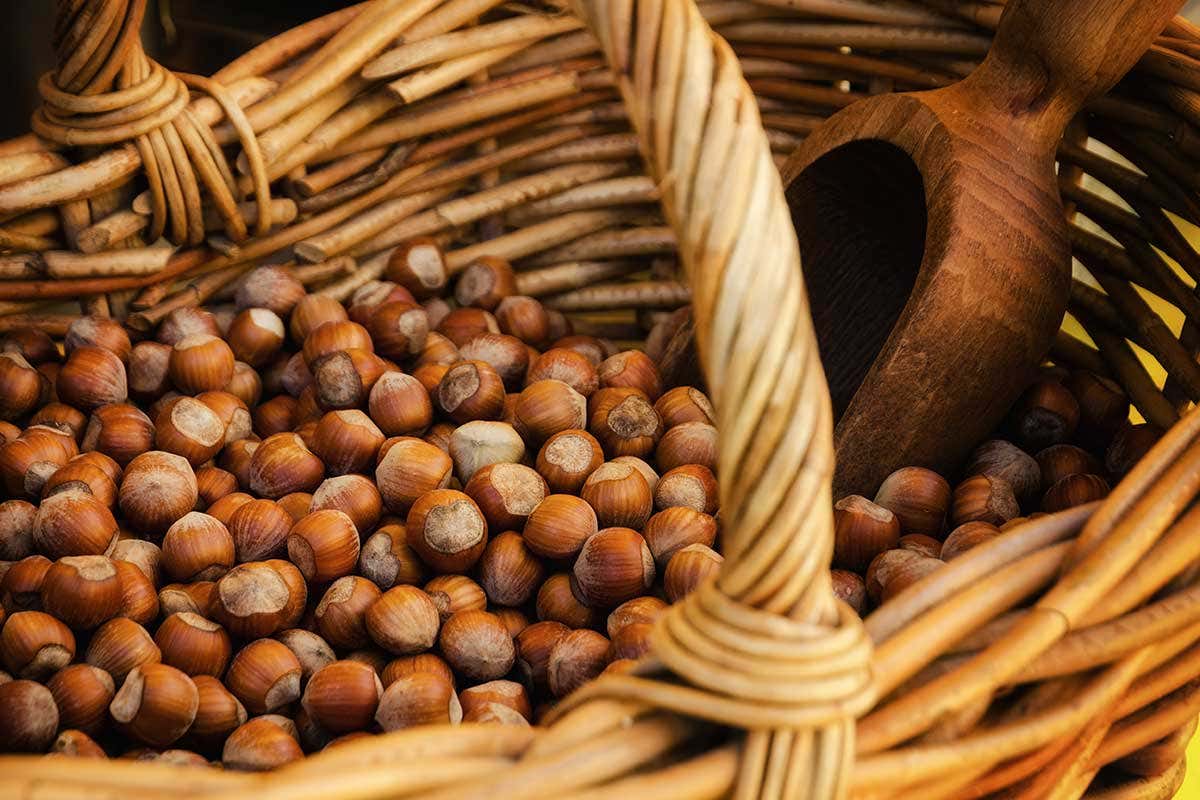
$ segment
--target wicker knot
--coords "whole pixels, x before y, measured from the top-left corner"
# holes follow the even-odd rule
[[[214,97],[232,124],[252,164],[263,164],[255,135],[236,100],[219,84],[204,77],[172,73],[146,55],[138,38],[147,0],[59,0],[55,39],[58,67],[38,81],[43,104],[33,115],[32,128],[39,136],[64,146],[101,146],[132,142],[140,154],[148,181],[153,218],[148,237],[153,242],[169,228],[169,236],[175,243],[197,245],[205,239],[203,204],[206,197],[223,220],[226,234],[236,242],[248,237],[247,223],[236,205],[243,194],[211,129],[188,108],[193,87]],[[254,191],[259,210],[255,234],[264,235],[270,227],[270,195],[264,169],[255,169]]]

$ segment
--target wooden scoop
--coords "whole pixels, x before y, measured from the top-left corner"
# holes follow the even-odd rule
[[[1066,309],[1071,274],[1068,236],[1054,169],[1055,150],[1067,124],[1087,102],[1104,94],[1131,68],[1183,3],[1178,0],[1008,0],[985,62],[960,83],[933,91],[875,96],[841,110],[810,135],[784,166],[783,178],[801,247],[812,312],[837,417],[835,498],[853,492],[872,496],[884,477],[900,466],[920,465],[946,472],[957,468],[969,449],[996,427],[1046,353]]]

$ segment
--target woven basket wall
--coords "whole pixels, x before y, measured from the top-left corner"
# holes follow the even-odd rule
[[[266,776],[124,762],[0,758],[0,796],[7,797],[706,797],[1170,797],[1183,777],[1182,750],[1200,712],[1200,589],[1191,566],[1200,556],[1200,517],[1187,511],[1200,488],[1200,416],[1182,412],[1200,397],[1199,258],[1186,233],[1200,218],[1200,31],[1177,19],[1117,90],[1087,109],[1060,148],[1060,178],[1079,265],[1070,311],[1092,342],[1060,334],[1050,359],[1118,379],[1144,418],[1170,431],[1105,501],[1029,522],[953,561],[860,622],[830,591],[832,420],[777,164],[830,113],[871,93],[939,88],[967,74],[985,53],[1003,6],[993,2],[825,0],[580,0],[576,8],[492,0],[373,0],[315,21],[265,43],[209,79],[164,74],[136,45],[144,0],[60,0],[59,74],[45,79],[33,135],[0,144],[0,247],[35,255],[3,258],[0,331],[32,322],[60,335],[69,321],[43,304],[85,296],[146,331],[177,307],[208,302],[261,260],[281,251],[328,268],[326,292],[340,299],[381,274],[391,247],[415,234],[439,236],[454,270],[487,253],[509,258],[522,271],[520,289],[576,316],[581,329],[622,340],[643,337],[654,312],[692,303],[698,344],[719,419],[724,571],[658,623],[652,655],[632,674],[606,676],[566,699],[545,728],[423,728],[351,743]],[[168,259],[109,248],[163,233],[182,246]],[[1167,301],[1185,321],[1178,334],[1151,310],[1145,291]],[[362,72],[398,36],[408,44],[391,64]],[[1137,352],[1154,357],[1170,376],[1161,389],[1150,378]],[[41,258],[36,252],[81,250],[81,258]],[[146,177],[152,189],[137,198],[125,187]],[[55,206],[62,223],[35,226]]]

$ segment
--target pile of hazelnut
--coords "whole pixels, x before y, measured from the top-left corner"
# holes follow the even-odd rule
[[[1105,498],[1113,484],[1129,471],[1164,433],[1151,423],[1131,424],[1129,398],[1115,382],[1090,372],[1047,367],[1023,394],[994,438],[978,446],[968,459],[960,481],[953,488],[941,474],[921,467],[903,467],[884,479],[873,500],[855,494],[844,497],[835,503],[834,590],[840,597],[862,615],[965,552],[1025,520]]]
[[[364,284],[345,304],[301,284],[289,267],[261,266],[243,278],[231,307],[177,309],[141,341],[111,318],[81,317],[60,344],[35,329],[20,329],[0,339],[0,678],[0,752],[49,752],[269,769],[347,739],[424,724],[487,721],[527,726],[557,699],[606,670],[623,669],[647,650],[652,620],[719,567],[714,413],[702,391],[664,385],[650,356],[573,332],[569,320],[530,297],[515,296],[513,269],[499,258],[480,258],[451,282],[436,244],[418,240],[395,251],[383,280]]]

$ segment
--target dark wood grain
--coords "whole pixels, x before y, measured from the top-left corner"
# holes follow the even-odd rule
[[[927,92],[871,97],[837,113],[805,140],[784,166],[783,176],[800,244],[816,329],[837,412],[835,497],[853,493],[872,495],[884,477],[899,466],[918,465],[949,472],[998,423],[1048,349],[1065,311],[1070,282],[1070,249],[1054,168],[1054,152],[1066,126],[1088,100],[1105,92],[1126,73],[1182,4],[1175,0],[1009,0],[990,54],[975,72],[958,84]]]

